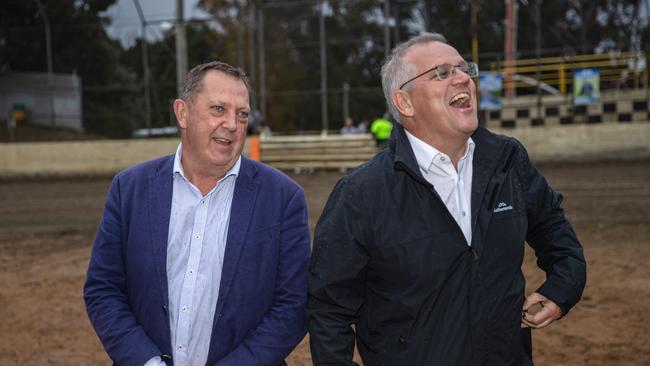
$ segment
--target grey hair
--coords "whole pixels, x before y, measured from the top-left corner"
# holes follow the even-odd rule
[[[435,42],[448,43],[445,37],[441,34],[424,32],[400,44],[393,49],[391,53],[385,61],[381,69],[382,87],[385,98],[391,114],[396,121],[400,122],[400,114],[393,102],[391,97],[392,93],[396,90],[416,72],[414,65],[404,62],[403,58],[409,48],[415,45],[426,43]]]
[[[251,87],[247,75],[242,69],[220,61],[212,61],[210,62],[201,64],[191,69],[186,76],[183,82],[183,86],[179,98],[189,102],[193,102],[196,95],[200,92],[202,85],[202,80],[207,72],[213,70],[222,72],[230,76],[243,82],[247,90],[250,98],[251,92]]]

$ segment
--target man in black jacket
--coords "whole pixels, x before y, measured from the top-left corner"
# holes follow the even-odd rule
[[[393,116],[398,120],[387,149],[337,182],[316,228],[311,267],[308,311],[312,356],[315,365],[351,365],[355,338],[365,365],[532,365],[530,329],[544,327],[566,314],[580,299],[586,280],[586,267],[581,246],[560,205],[562,200],[531,163],[523,146],[512,138],[496,135],[478,126],[476,86],[472,78],[479,75],[476,65],[467,63],[439,34],[424,33],[396,47],[382,69],[383,90]],[[538,266],[547,273],[546,281],[532,294],[525,296],[525,281],[521,268],[524,252],[524,242],[528,242],[538,258]]]

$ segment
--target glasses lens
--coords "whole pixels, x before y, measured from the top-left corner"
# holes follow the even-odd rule
[[[478,76],[479,74],[478,65],[474,63],[470,63],[466,66],[468,66],[468,69],[467,74],[471,77],[473,78]]]
[[[444,80],[449,77],[451,73],[454,66],[447,64],[442,64],[438,66],[437,65],[436,70],[438,80]]]

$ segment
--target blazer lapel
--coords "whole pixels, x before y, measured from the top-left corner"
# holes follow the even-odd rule
[[[248,232],[254,209],[259,184],[254,178],[257,169],[252,162],[242,156],[241,169],[235,185],[232,204],[226,245],[218,300],[215,315],[215,326],[232,285],[239,261],[240,255]]]
[[[225,251],[219,292],[213,324],[213,328],[208,357],[209,364],[214,358],[217,353],[218,344],[223,344],[224,339],[228,339],[228,336],[222,337],[219,334],[219,329],[218,324],[221,319],[221,314],[229,292],[233,285],[234,278],[247,235],[254,211],[255,203],[260,184],[254,177],[257,171],[257,167],[249,160],[242,156],[240,172],[237,178],[234,191]]]
[[[167,311],[168,303],[168,284],[166,272],[166,262],[169,226],[171,211],[173,188],[173,166],[174,156],[173,155],[164,159],[158,167],[157,171],[149,177],[149,193],[148,202],[150,221],[151,240],[157,275],[162,294],[162,298],[165,312]]]

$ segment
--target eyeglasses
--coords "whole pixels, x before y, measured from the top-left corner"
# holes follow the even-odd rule
[[[434,67],[423,72],[403,83],[398,89],[402,89],[405,85],[418,78],[430,72],[435,71],[435,77],[441,81],[446,79],[457,71],[455,70],[458,69],[466,74],[471,78],[478,77],[479,74],[478,65],[474,63],[461,62],[460,64],[456,65],[446,64],[442,64]]]

